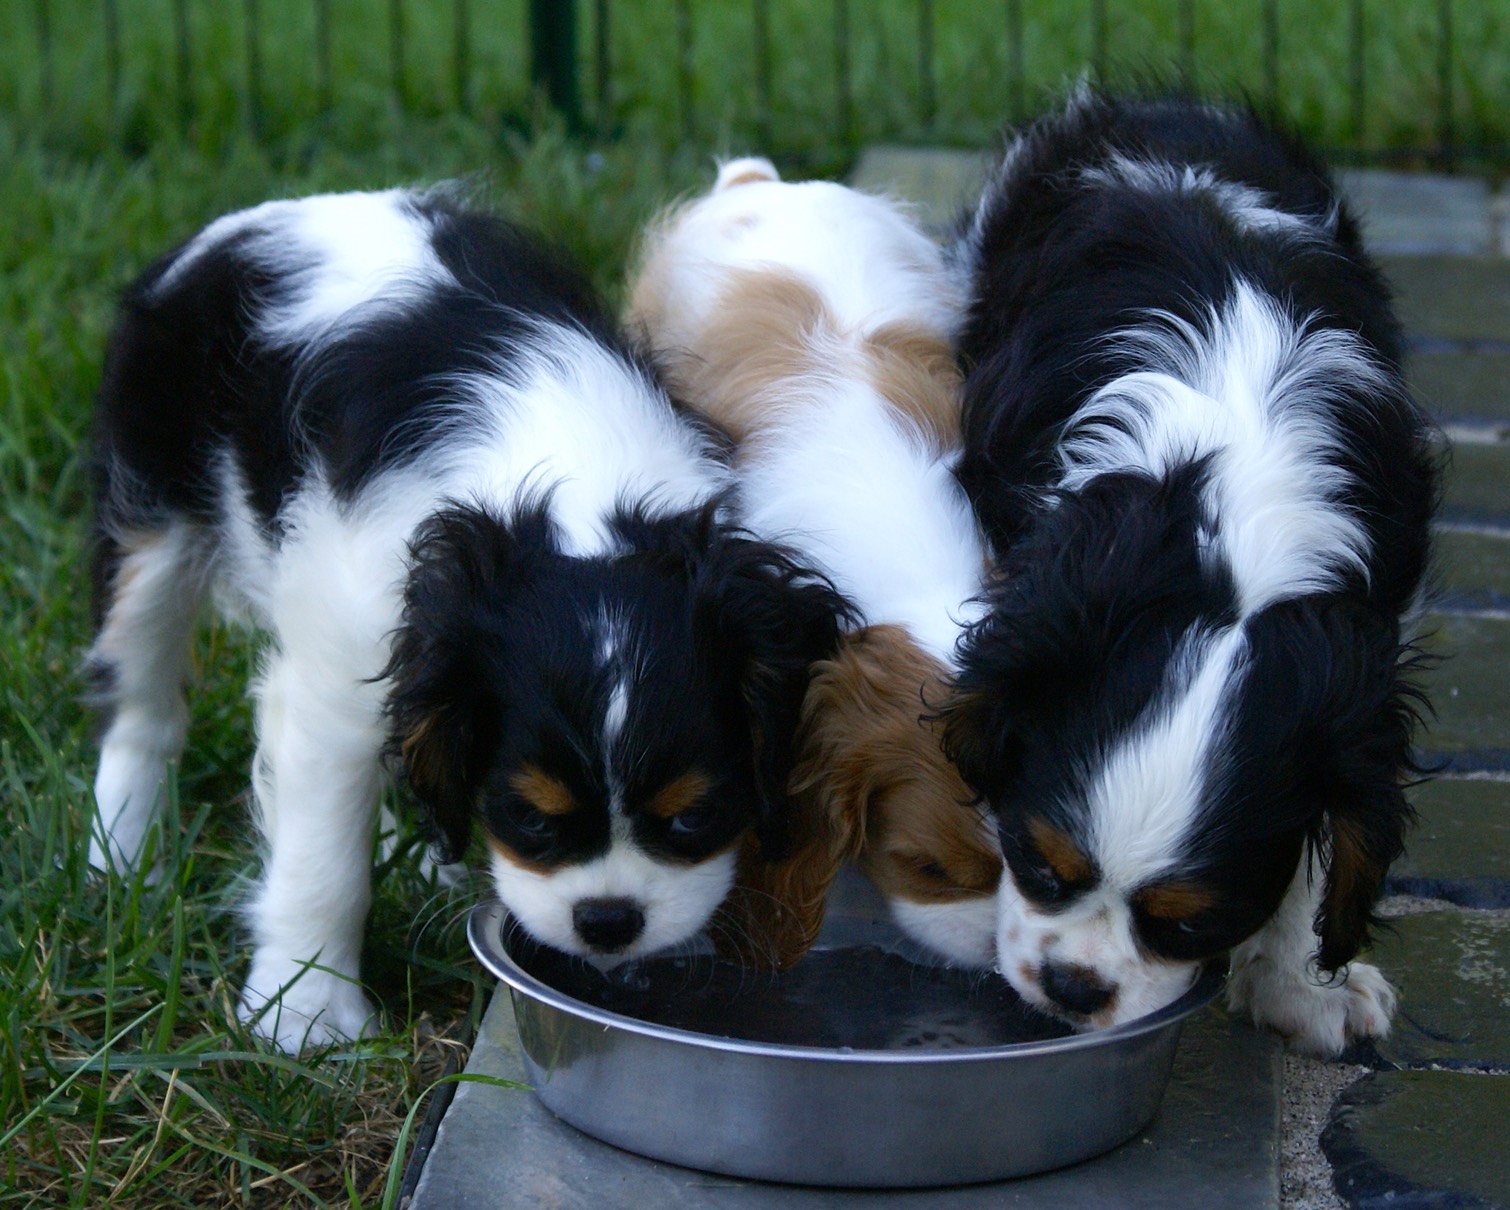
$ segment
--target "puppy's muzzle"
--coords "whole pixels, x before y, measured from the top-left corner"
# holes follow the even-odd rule
[[[1116,988],[1106,983],[1090,968],[1076,965],[1044,963],[1040,969],[1040,984],[1045,994],[1058,1006],[1076,1015],[1089,1016],[1105,1008],[1115,996]]]
[[[593,950],[604,953],[618,952],[632,944],[643,932],[645,924],[644,913],[634,901],[626,898],[592,898],[579,901],[572,908],[573,927],[579,938]]]

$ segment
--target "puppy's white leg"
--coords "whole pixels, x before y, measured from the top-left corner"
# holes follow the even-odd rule
[[[183,692],[191,635],[203,596],[204,579],[197,555],[196,534],[187,522],[118,542],[119,559],[108,584],[102,586],[106,601],[103,618],[89,657],[90,668],[101,683],[100,701],[109,718],[102,740],[95,786],[97,825],[91,838],[89,860],[96,869],[133,868],[165,786],[169,764],[182,753],[189,714]]]
[[[268,849],[261,885],[249,911],[256,945],[240,1008],[241,1017],[287,1053],[375,1033],[378,1014],[358,983],[360,954],[369,900],[374,821],[381,781],[382,722],[364,686],[340,684],[279,652],[270,661],[258,688],[259,745],[253,772],[259,822]]]
[[[1397,1001],[1394,990],[1376,966],[1354,961],[1326,981],[1313,964],[1318,942],[1313,926],[1325,876],[1314,861],[1309,867],[1304,856],[1277,913],[1260,931],[1233,951],[1228,990],[1229,1007],[1251,1013],[1254,1023],[1272,1028],[1287,1038],[1296,1049],[1328,1058],[1341,1053],[1351,1039],[1386,1036]]]

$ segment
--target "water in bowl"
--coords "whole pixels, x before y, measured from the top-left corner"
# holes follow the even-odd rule
[[[572,997],[594,1007],[668,1027],[748,1041],[861,1051],[947,1050],[996,1046],[1068,1036],[1069,1028],[1029,1007],[998,975],[919,964],[876,945],[859,945],[813,951],[785,973],[761,973],[703,954],[628,962],[607,972],[540,946],[515,955],[531,974]]]

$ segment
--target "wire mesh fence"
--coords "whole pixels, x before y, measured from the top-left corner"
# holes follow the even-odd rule
[[[1499,0],[1073,0],[286,0],[13,0],[0,15],[0,32],[13,68],[0,83],[0,100],[36,121],[140,141],[210,125],[237,125],[267,139],[333,112],[452,112],[505,119],[527,113],[541,95],[586,134],[751,144],[791,155],[885,139],[977,144],[1005,120],[1022,117],[1071,79],[1174,83],[1204,91],[1244,94],[1296,122],[1313,139],[1343,159],[1424,159],[1440,165],[1510,162],[1510,4]]]

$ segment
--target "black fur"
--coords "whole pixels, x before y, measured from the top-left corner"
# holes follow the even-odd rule
[[[1249,659],[1223,704],[1226,732],[1207,765],[1199,828],[1179,858],[1182,870],[1223,888],[1222,903],[1178,937],[1153,922],[1143,936],[1151,951],[1173,958],[1201,957],[1240,942],[1274,912],[1305,843],[1319,846],[1332,876],[1317,922],[1321,966],[1335,970],[1365,943],[1386,866],[1399,854],[1410,813],[1400,785],[1414,770],[1409,749],[1419,696],[1406,675],[1416,664],[1400,635],[1400,618],[1421,591],[1438,488],[1431,425],[1411,401],[1400,375],[1401,337],[1386,287],[1321,164],[1296,139],[1245,110],[1225,110],[1176,99],[1138,100],[1087,94],[1017,136],[976,212],[961,220],[959,252],[973,274],[971,308],[960,346],[965,367],[965,451],[959,473],[1001,561],[988,613],[962,640],[959,692],[946,713],[948,745],[967,779],[997,810],[1008,862],[1031,897],[1036,855],[1024,840],[1025,821],[1037,815],[1076,836],[1080,787],[1161,691],[1180,643],[1244,625]],[[1356,489],[1345,505],[1362,523],[1370,542],[1367,580],[1351,573],[1336,594],[1285,601],[1240,618],[1233,569],[1198,548],[1198,530],[1219,530],[1224,519],[1201,515],[1202,461],[1186,462],[1158,481],[1139,471],[1104,474],[1075,491],[1051,491],[1067,421],[1095,390],[1140,366],[1112,337],[1165,311],[1202,331],[1241,279],[1300,323],[1359,334],[1385,383],[1343,382],[1327,416]],[[1120,156],[1200,169],[1267,195],[1264,205],[1308,219],[1320,236],[1303,240],[1239,222],[1202,190],[1145,190],[1084,174]]]
[[[464,850],[474,813],[511,849],[542,865],[587,860],[609,846],[609,769],[624,764],[623,798],[642,846],[671,860],[702,860],[754,827],[766,855],[779,860],[788,832],[786,788],[796,722],[811,663],[833,652],[848,606],[823,579],[794,563],[788,554],[719,520],[717,500],[693,512],[654,517],[627,507],[612,520],[626,548],[613,558],[576,559],[561,553],[545,503],[530,504],[507,518],[462,505],[434,516],[413,544],[404,615],[388,669],[394,743],[450,857]],[[641,671],[618,751],[604,754],[599,743],[613,686],[597,654],[604,616],[619,619],[619,638]],[[703,826],[675,832],[643,808],[656,791],[691,769],[711,782]],[[511,772],[534,766],[566,784],[591,809],[545,825],[508,785]]]

